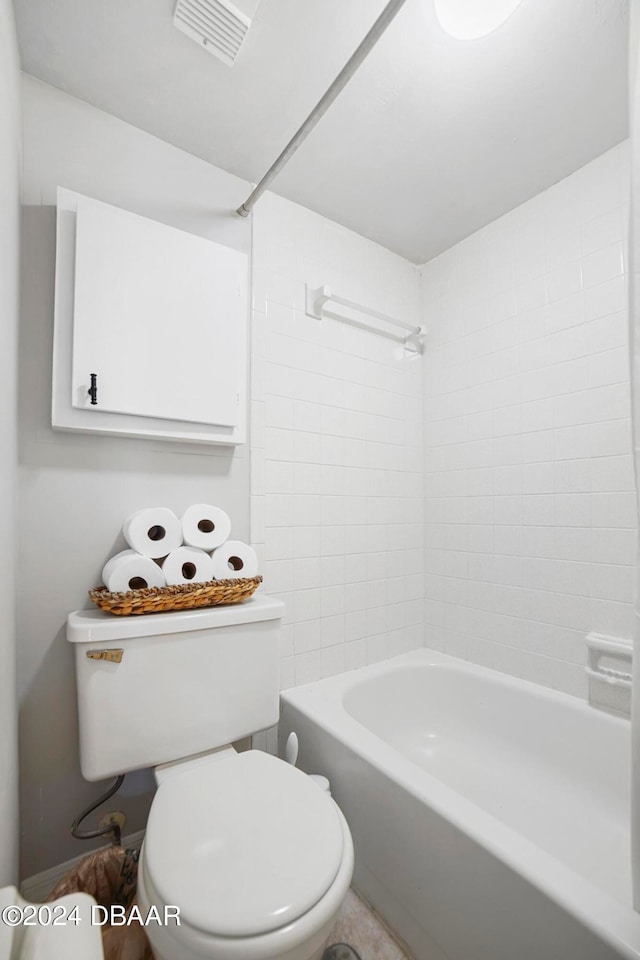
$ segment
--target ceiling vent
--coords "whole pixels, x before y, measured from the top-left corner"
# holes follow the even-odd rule
[[[205,49],[230,66],[234,64],[252,21],[240,10],[227,0],[177,0],[173,21],[175,26]]]

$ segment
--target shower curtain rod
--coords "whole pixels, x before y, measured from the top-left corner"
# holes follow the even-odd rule
[[[243,217],[247,217],[258,200],[316,125],[345,86],[381,36],[405,2],[405,0],[390,0],[371,28],[331,85],[281,153],[245,201],[235,212]]]

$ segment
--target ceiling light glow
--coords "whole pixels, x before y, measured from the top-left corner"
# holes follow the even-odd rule
[[[456,39],[471,40],[485,36],[492,32],[505,22],[519,5],[522,0],[434,0],[435,13],[443,29]]]

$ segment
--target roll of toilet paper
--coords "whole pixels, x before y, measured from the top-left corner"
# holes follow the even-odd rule
[[[147,557],[158,558],[163,557],[182,545],[182,528],[179,519],[170,509],[161,507],[141,510],[128,517],[123,526],[123,535],[130,548]]]
[[[143,556],[134,550],[130,549],[121,552],[114,556],[105,564],[102,574],[103,582],[110,592],[120,592],[151,587],[162,587],[166,585],[165,577],[161,568],[151,558]]]
[[[213,568],[213,575],[215,579],[225,579],[251,577],[257,576],[258,570],[258,558],[252,547],[240,541],[229,540],[212,553]]]
[[[210,555],[201,550],[190,546],[182,546],[171,552],[165,559],[162,565],[162,571],[165,577],[167,585],[176,585],[199,582],[205,582],[214,579],[213,572],[213,565]]]
[[[229,538],[231,530],[231,520],[225,511],[215,506],[204,504],[194,504],[187,509],[181,519],[183,540],[186,545],[199,548],[204,550],[211,551],[222,545]]]

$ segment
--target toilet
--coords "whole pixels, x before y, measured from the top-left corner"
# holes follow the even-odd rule
[[[118,617],[95,610],[69,614],[66,637],[75,647],[82,773],[90,781],[153,766],[157,785],[139,863],[138,898],[142,915],[169,917],[166,923],[149,922],[146,928],[156,960],[319,960],[353,873],[353,846],[348,826],[336,803],[299,769],[258,750],[237,752],[230,744],[276,723],[279,715],[278,644],[284,604],[260,594],[238,605],[143,616]]]

